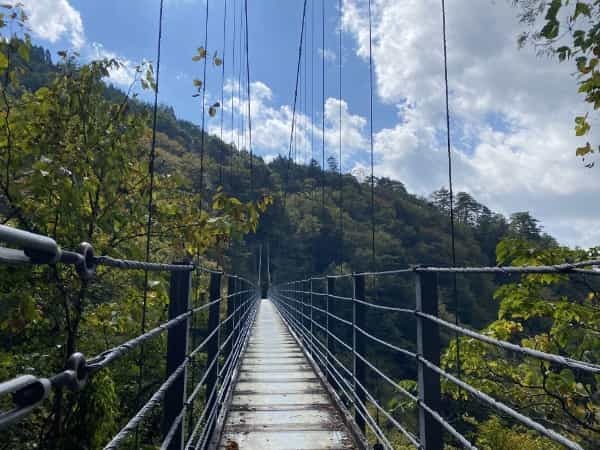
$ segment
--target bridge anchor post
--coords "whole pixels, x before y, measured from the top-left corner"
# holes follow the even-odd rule
[[[326,358],[327,370],[326,375],[331,385],[337,390],[337,383],[335,382],[335,378],[331,373],[332,369],[331,368],[332,363],[330,355],[333,351],[333,346],[329,334],[330,330],[329,321],[329,316],[331,305],[335,304],[330,297],[331,295],[335,295],[336,291],[335,286],[335,278],[331,277],[327,277],[327,289],[325,299],[325,321],[324,325],[326,330],[325,338],[327,351]]]
[[[213,412],[213,408],[220,408],[217,403],[218,385],[219,362],[220,332],[218,329],[220,325],[221,283],[222,273],[211,273],[209,291],[209,302],[213,303],[209,307],[208,327],[207,334],[215,333],[209,341],[207,345],[207,365],[210,365],[214,360],[214,363],[207,376],[206,383],[206,393],[207,403],[206,408],[208,415],[206,436],[211,436],[215,426],[218,416],[218,411]]]
[[[366,408],[366,393],[363,387],[366,387],[366,364],[358,355],[366,358],[366,347],[365,338],[362,333],[357,332],[357,328],[364,330],[366,325],[366,319],[367,312],[365,304],[353,300],[353,318],[352,322],[353,326],[353,358],[354,380],[353,384],[355,399],[354,398],[355,421],[362,433],[366,435],[366,427],[365,416],[369,414]],[[353,297],[354,300],[366,301],[365,292],[365,279],[364,275],[353,275],[354,284]]]
[[[231,354],[235,346],[236,339],[234,339],[235,327],[235,317],[233,317],[235,310],[235,303],[236,279],[231,276],[227,276],[227,315],[228,321],[225,334],[226,338],[230,338],[228,343],[224,350],[223,360],[229,361],[227,366],[222,368],[223,372],[227,372],[233,363],[233,359],[231,359]]]
[[[184,361],[188,352],[188,342],[190,323],[189,318],[168,329],[167,337],[167,353],[166,376],[169,377]],[[169,296],[168,318],[172,319],[188,311],[192,282],[192,270],[188,271],[175,271],[171,273]],[[167,434],[174,421],[181,412],[185,405],[187,370],[185,370],[169,388],[165,393],[163,425],[163,439]],[[169,445],[167,450],[178,450],[182,448],[183,438],[183,421],[182,419]],[[186,264],[186,262],[176,262],[173,264]]]
[[[440,346],[439,325],[418,315],[417,316],[417,352],[418,356],[439,367],[440,363]],[[441,394],[440,375],[429,368],[419,358],[417,362],[418,374],[418,395],[419,401],[435,411],[441,411]],[[437,274],[425,272],[416,274],[416,311],[438,317],[438,289]],[[443,450],[443,431],[440,423],[429,414],[420,403],[419,408],[419,427],[420,443],[425,450]]]

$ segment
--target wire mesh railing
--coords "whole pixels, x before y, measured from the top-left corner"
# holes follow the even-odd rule
[[[65,389],[75,392],[82,390],[93,381],[93,375],[160,336],[166,336],[166,375],[162,383],[104,448],[115,449],[122,446],[138,432],[139,428],[162,403],[163,428],[160,449],[204,449],[208,447],[218,421],[225,412],[223,406],[232,388],[232,383],[256,313],[257,300],[261,297],[258,287],[246,278],[200,267],[189,262],[168,264],[119,259],[106,256],[95,256],[91,244],[82,244],[77,252],[62,250],[53,239],[47,237],[0,225],[0,241],[12,246],[0,248],[0,262],[7,264],[72,264],[82,279],[89,280],[94,277],[97,266],[104,265],[118,270],[129,269],[170,273],[168,319],[147,331],[88,359],[80,352],[74,352],[69,356],[64,370],[50,376],[21,375],[0,384],[0,404],[6,407],[0,412],[0,429],[7,428],[22,420],[44,404],[53,391]],[[193,274],[209,274],[209,301],[196,305],[191,304]],[[202,313],[208,316],[205,336],[197,344],[192,327],[194,318]],[[224,293],[221,285],[225,277],[228,282]]]
[[[308,356],[324,375],[344,407],[353,415],[355,423],[364,436],[374,436],[377,448],[394,448],[388,429],[382,426],[381,416],[386,425],[402,435],[405,442],[417,448],[429,450],[440,450],[450,443],[471,449],[477,448],[472,436],[460,430],[456,418],[448,417],[448,398],[443,400],[442,383],[453,385],[481,403],[487,408],[527,429],[535,430],[546,438],[569,449],[584,448],[563,428],[558,431],[539,418],[530,417],[513,404],[498,399],[471,384],[458,374],[453,374],[441,364],[443,334],[465,337],[523,358],[532,358],[548,364],[548,370],[559,372],[564,369],[598,378],[600,371],[599,361],[577,359],[528,347],[492,337],[446,320],[438,312],[439,296],[438,275],[446,273],[473,274],[553,274],[600,275],[597,269],[600,261],[585,261],[580,263],[551,266],[463,268],[439,268],[418,266],[407,269],[315,277],[284,283],[271,288],[270,295],[288,326],[302,343]],[[379,304],[365,295],[365,280],[375,284],[379,278],[395,275],[405,284],[412,284],[415,299],[412,305],[401,304],[398,298],[386,304]],[[374,312],[399,315],[413,322],[414,342],[410,345],[399,345],[377,336],[378,324],[368,323]],[[415,405],[417,410],[416,424],[407,424],[387,408],[373,386],[386,385],[391,391]],[[416,389],[409,389],[406,384],[396,381],[378,362],[383,357],[394,359],[398,365],[415,366]],[[374,345],[378,349],[376,358],[370,350]],[[406,324],[405,319],[396,322]]]

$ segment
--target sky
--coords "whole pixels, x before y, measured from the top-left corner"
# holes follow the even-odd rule
[[[589,169],[573,153],[583,142],[574,136],[573,117],[586,112],[571,65],[535,54],[534,48],[518,48],[517,37],[523,29],[509,0],[446,0],[451,129],[455,191],[466,191],[493,210],[508,215],[517,211],[529,211],[540,220],[544,230],[566,245],[588,247],[600,245],[600,208],[596,207],[600,189],[600,167]],[[373,131],[376,177],[386,176],[403,182],[410,192],[426,197],[447,183],[441,1],[437,0],[372,0],[372,47],[374,80]],[[341,113],[342,169],[361,177],[369,173],[370,138],[368,0],[307,0],[302,64],[296,112],[296,153],[298,160],[321,159],[322,122],[324,110],[326,154],[338,157]],[[245,59],[241,60],[240,22],[244,0],[165,0],[159,102],[173,107],[178,117],[200,124],[202,119],[201,97],[194,97],[193,78],[202,78],[202,63],[191,61],[197,47],[204,45],[205,8],[208,1],[208,51],[224,59],[224,84],[220,67],[208,65],[206,82],[207,105],[220,100],[223,86],[223,127],[220,114],[205,121],[208,129],[228,141],[248,145],[247,133],[238,132],[248,104],[245,94],[238,98],[240,72],[245,80]],[[65,49],[77,50],[84,61],[101,57],[118,58],[123,64],[111,74],[110,82],[125,89],[132,82],[137,64],[156,61],[159,0],[22,0],[30,17],[29,26],[35,42],[54,51]],[[303,7],[303,0],[248,0],[248,31],[253,151],[267,159],[288,154]],[[325,63],[325,100],[323,104],[322,59]],[[325,46],[322,34],[322,7],[325,12]],[[227,10],[224,34],[225,5]]]

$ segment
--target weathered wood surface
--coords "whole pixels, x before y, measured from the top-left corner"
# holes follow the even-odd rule
[[[220,449],[259,450],[285,450],[352,449],[357,448],[338,411],[298,345],[287,329],[270,300],[262,299],[246,351],[242,360],[239,377],[235,387],[221,438]]]

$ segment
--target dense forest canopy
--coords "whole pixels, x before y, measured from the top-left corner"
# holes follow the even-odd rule
[[[262,280],[285,281],[316,274],[391,269],[417,264],[450,265],[450,193],[442,187],[426,199],[409,193],[401,181],[378,177],[374,180],[375,266],[371,262],[371,225],[370,180],[339,173],[335,157],[322,169],[316,161],[304,166],[281,156],[268,163],[207,133],[191,122],[178,120],[172,108],[163,104],[158,111],[157,157],[152,258],[163,262],[199,254],[202,263],[256,279],[261,254]],[[14,34],[0,44],[0,215],[3,223],[54,237],[66,249],[75,249],[83,241],[92,242],[98,254],[143,259],[148,190],[147,160],[151,134],[150,106],[110,85],[109,74],[120,62],[105,59],[84,64],[73,53],[54,54],[31,44],[17,7],[12,18]],[[100,271],[96,279],[84,283],[71,269],[59,266],[17,267],[1,265],[0,270],[0,380],[22,373],[52,373],[63,367],[65,360],[75,349],[92,355],[139,333],[143,274]],[[458,304],[453,302],[451,277],[440,277],[440,315],[504,340],[596,363],[600,360],[600,293],[597,281],[560,275],[530,275],[519,277],[459,276],[457,282]],[[599,378],[513,355],[468,339],[460,339],[462,373],[468,382],[591,448],[600,448]],[[90,387],[80,394],[57,392],[48,404],[14,428],[2,431],[0,448],[99,449],[159,384],[164,370],[164,339],[151,344],[141,392],[137,388],[137,361],[133,357],[97,375]],[[539,222],[525,210],[504,218],[463,191],[454,197],[457,264],[474,266],[554,264],[595,257],[598,250],[566,249],[544,232]],[[556,449],[548,440],[487,409],[450,385],[444,385],[444,409],[456,419],[456,427],[484,449]],[[369,331],[396,344],[414,349],[414,322],[409,318],[369,311]],[[414,304],[413,280],[395,277],[368,284],[368,300],[385,305]],[[416,406],[370,376],[369,385],[398,420],[416,429]],[[392,378],[414,391],[415,366],[373,346],[367,351]],[[168,281],[161,275],[152,279],[148,307],[150,325],[165,319]],[[159,440],[160,410],[142,430],[143,448],[155,448]],[[456,370],[456,341],[444,334],[444,368]],[[144,88],[154,88],[151,68],[140,67],[135,83]],[[194,280],[200,302],[206,289],[206,279]],[[407,444],[389,427],[397,448]],[[195,325],[201,335],[205,330],[205,316]],[[200,141],[205,139],[205,151],[201,162]],[[352,287],[339,285],[340,294]]]

